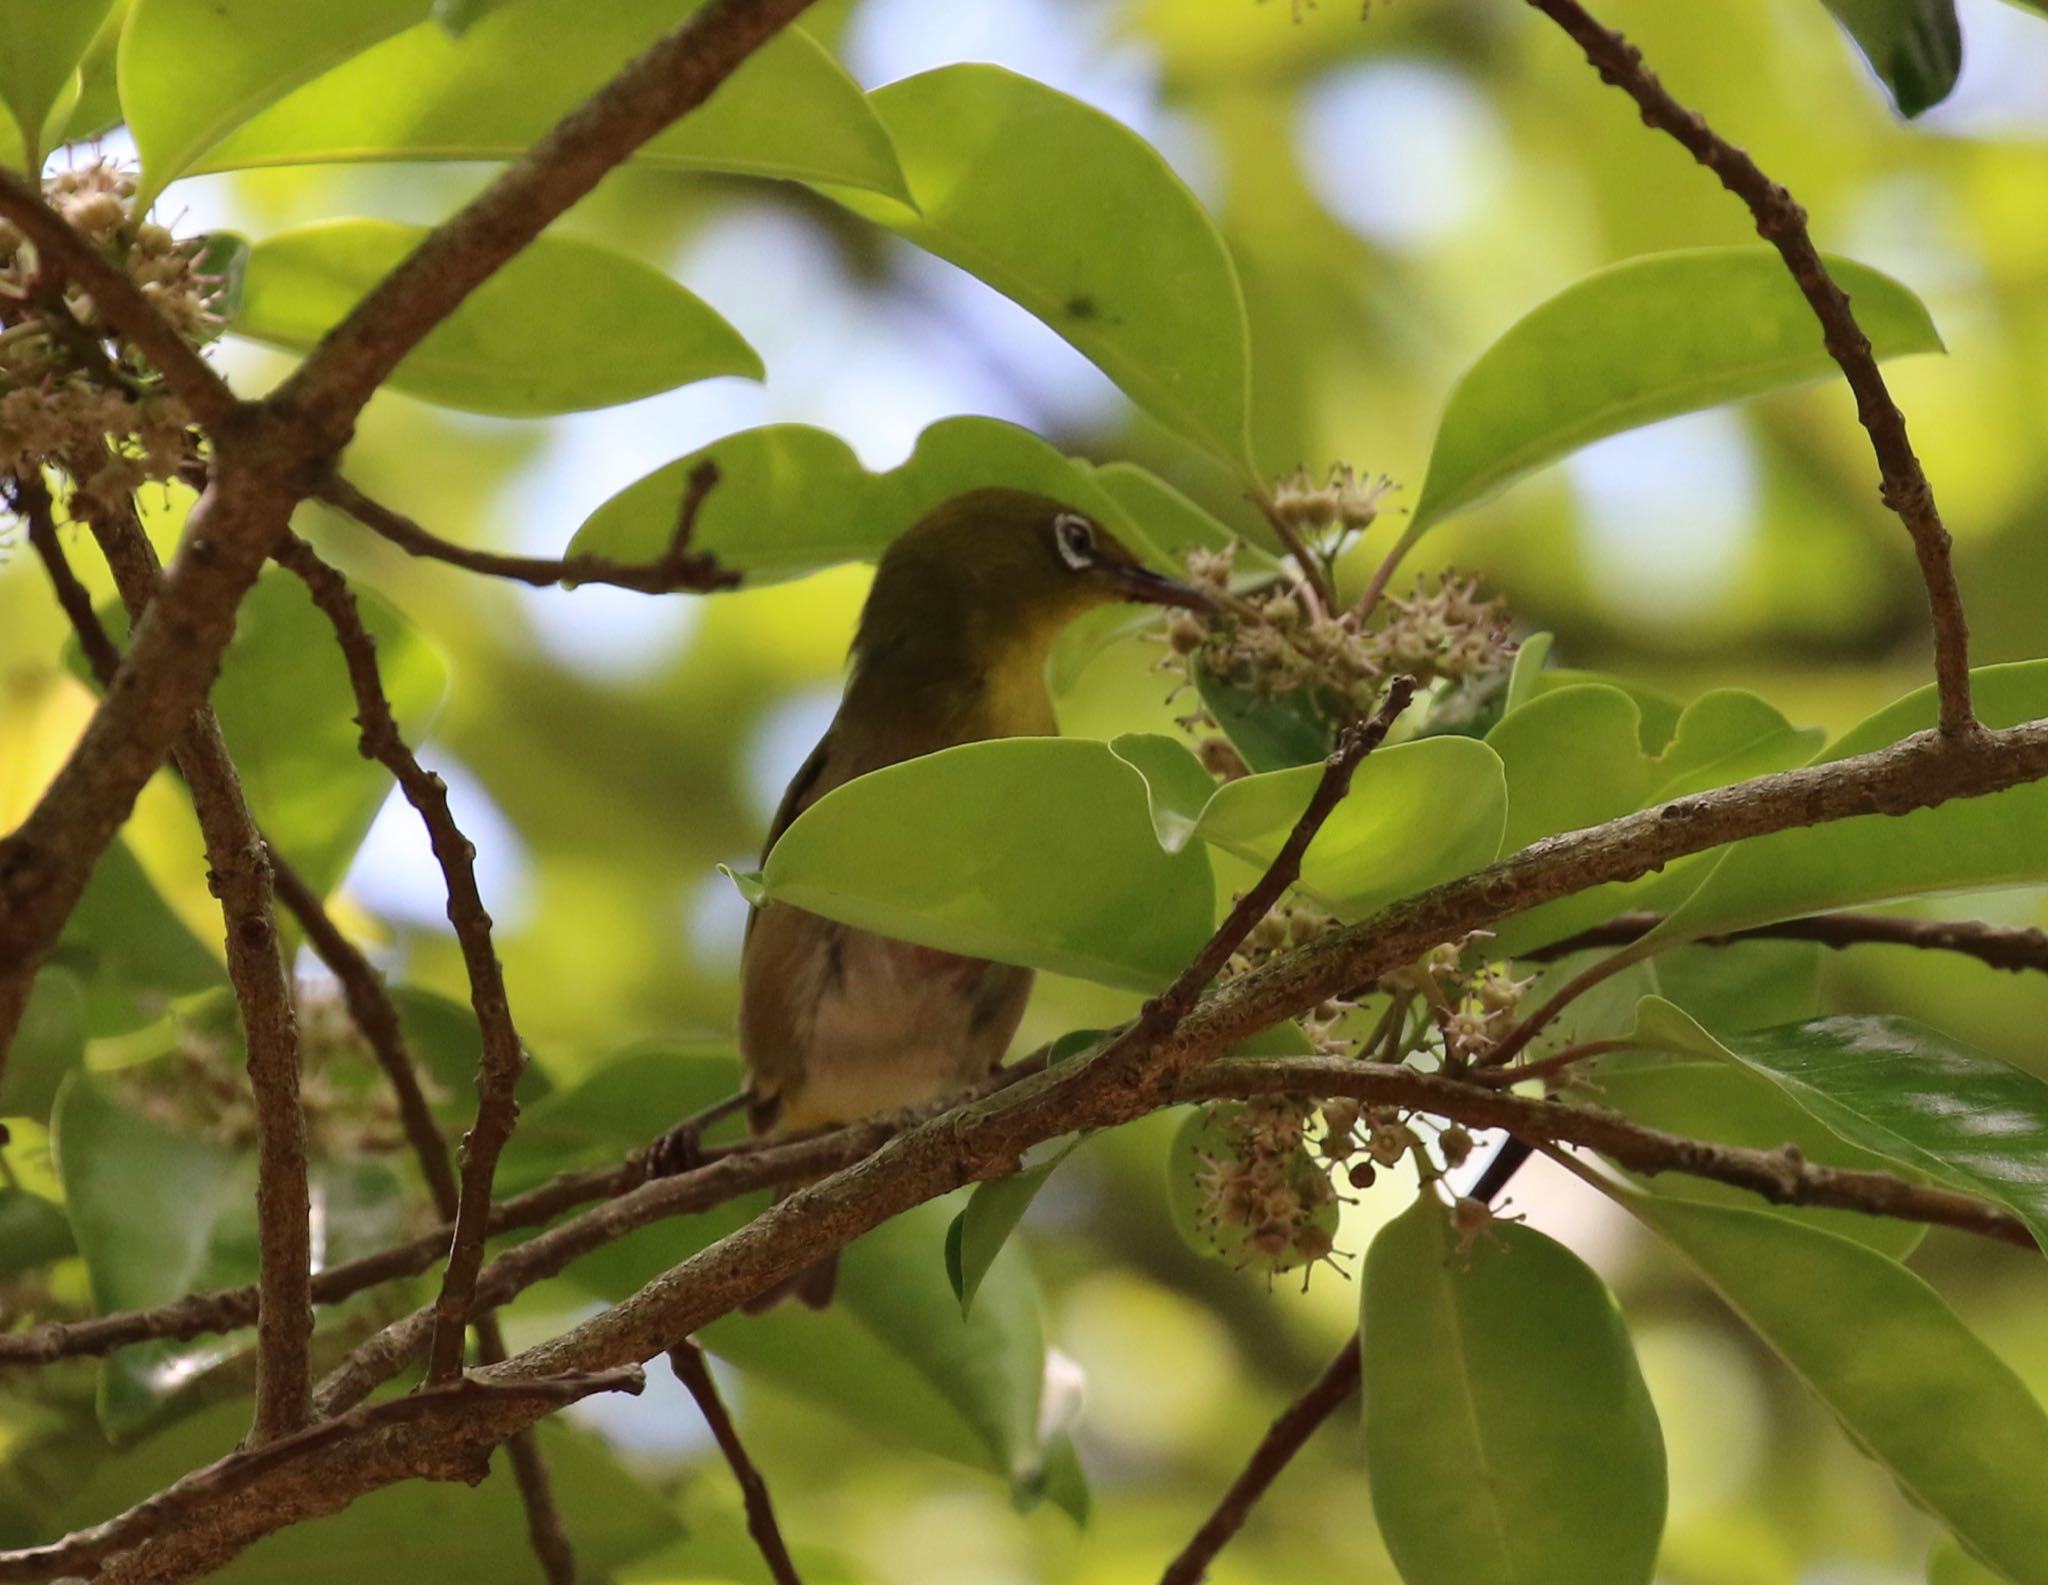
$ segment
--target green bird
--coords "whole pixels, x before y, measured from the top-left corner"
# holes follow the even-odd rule
[[[826,793],[860,775],[950,746],[1001,737],[1057,734],[1057,724],[1044,675],[1051,644],[1070,620],[1118,600],[1207,608],[1201,593],[1148,569],[1100,524],[1050,498],[1015,489],[986,487],[939,505],[891,544],[881,559],[851,647],[849,679],[833,722],[785,792],[768,835],[762,862],[789,824]],[[743,948],[738,1030],[751,1128],[795,1132],[926,1102],[970,1086],[1000,1065],[1024,1011],[1033,972],[888,938],[773,902],[750,915]],[[816,1308],[830,1298],[837,1263],[828,1259],[756,1302],[758,1307],[793,1293]]]

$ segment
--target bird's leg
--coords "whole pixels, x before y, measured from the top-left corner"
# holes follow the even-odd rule
[[[742,1090],[684,1119],[655,1141],[645,1154],[647,1177],[651,1179],[680,1174],[702,1164],[702,1134],[724,1119],[755,1104],[756,1098],[751,1088]]]

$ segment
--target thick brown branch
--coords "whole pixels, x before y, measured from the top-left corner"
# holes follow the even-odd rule
[[[747,1452],[717,1390],[703,1352],[693,1340],[686,1339],[668,1353],[672,1369],[696,1403],[740,1487],[749,1530],[776,1585],[802,1585],[781,1533],[765,1481]]]
[[[423,821],[448,894],[448,916],[462,954],[483,1042],[477,1116],[463,1144],[459,1208],[437,1311],[438,1320],[428,1379],[436,1385],[460,1373],[476,1274],[481,1265],[495,1164],[515,1125],[518,1109],[514,1093],[525,1062],[491,935],[492,922],[476,883],[473,848],[454,821],[442,778],[423,769],[401,737],[383,689],[374,646],[346,581],[297,537],[287,534],[276,553],[280,562],[302,579],[335,631],[356,697],[362,754],[386,766]]]
[[[305,1122],[299,1094],[299,1037],[290,976],[277,930],[269,853],[255,823],[213,709],[202,703],[173,749],[174,762],[190,788],[206,851],[209,886],[223,908],[228,969],[240,1012],[257,1124],[257,1201],[260,1267],[254,1442],[268,1442],[305,1425],[310,1399],[310,1351],[312,1332],[310,1209]],[[132,621],[137,623],[156,596],[161,569],[131,504],[85,512]]]
[[[701,501],[718,480],[715,465],[707,460],[691,475],[673,539],[663,555],[650,563],[630,563],[590,554],[546,558],[511,555],[462,546],[435,535],[410,518],[380,504],[337,475],[322,486],[318,497],[414,557],[437,560],[474,572],[537,586],[602,584],[653,594],[683,591],[710,592],[739,586],[741,573],[720,567],[711,555],[690,550],[691,540]]]
[[[360,409],[403,358],[471,293],[642,144],[707,99],[749,56],[804,10],[812,0],[713,0],[648,49],[568,116],[451,219],[435,229],[329,334],[278,392],[274,400],[307,416],[333,447],[344,441]]]
[[[1644,123],[1671,136],[1750,208],[1759,235],[1778,250],[1821,325],[1825,348],[1847,378],[1880,469],[1882,498],[1909,531],[1930,599],[1942,732],[1953,735],[1969,731],[1974,723],[1967,652],[1967,624],[1951,561],[1951,542],[1936,505],[1933,489],[1911,445],[1905,418],[1889,393],[1868,339],[1810,237],[1805,210],[1742,150],[1716,134],[1699,113],[1676,101],[1624,36],[1599,24],[1576,0],[1527,0],[1573,38],[1604,81],[1622,89],[1637,103]]]
[[[644,1387],[644,1375],[635,1367],[515,1382],[460,1381],[356,1409],[251,1450],[234,1452],[181,1478],[170,1487],[112,1519],[49,1544],[0,1553],[0,1581],[36,1580],[93,1571],[113,1555],[201,1516],[208,1506],[246,1490],[270,1474],[289,1477],[314,1454],[335,1444],[370,1437],[392,1426],[453,1421],[485,1405],[515,1401],[538,1417],[598,1393],[622,1391],[637,1395]],[[420,1444],[425,1455],[413,1473],[431,1478],[477,1481],[484,1473],[472,1453],[433,1459],[430,1441]],[[327,1511],[312,1505],[307,1514]]]
[[[0,213],[36,245],[39,260],[89,294],[97,311],[149,360],[202,426],[210,431],[226,423],[236,410],[236,399],[224,380],[156,309],[133,280],[79,236],[30,181],[15,172],[0,168]]]
[[[1354,1333],[1318,1379],[1276,1419],[1218,1505],[1162,1575],[1161,1585],[1199,1585],[1214,1558],[1242,1527],[1254,1506],[1314,1433],[1357,1390],[1361,1369],[1359,1339]]]
[[[1861,945],[1886,945],[1953,953],[1974,958],[1995,970],[2048,973],[2048,932],[2036,927],[2003,926],[1975,920],[1956,921],[1895,916],[1845,913],[1782,921],[1727,934],[1688,939],[1684,945],[1720,947],[1760,940],[1786,940],[1816,943],[1839,951]],[[1552,961],[1585,950],[1631,945],[1663,923],[1663,916],[1651,912],[1620,915],[1574,936],[1524,955],[1528,961]]]

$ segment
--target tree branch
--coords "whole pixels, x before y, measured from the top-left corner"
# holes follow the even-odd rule
[[[460,1374],[476,1275],[480,1268],[496,1160],[515,1127],[518,1108],[514,1093],[525,1061],[491,936],[492,921],[475,882],[474,849],[453,820],[443,780],[422,768],[401,737],[383,689],[374,646],[346,581],[302,540],[288,533],[276,551],[278,561],[303,580],[335,631],[356,697],[362,754],[386,767],[423,821],[447,889],[448,915],[462,954],[483,1042],[477,1115],[463,1145],[459,1205],[442,1287],[428,1381],[438,1385]]]
[[[321,487],[318,498],[413,556],[440,561],[474,572],[542,587],[571,584],[603,584],[650,594],[684,591],[711,592],[737,587],[743,579],[738,571],[720,567],[712,556],[689,549],[702,501],[719,480],[715,463],[707,460],[691,473],[673,539],[662,556],[648,563],[629,563],[587,553],[557,558],[516,556],[462,546],[435,535],[412,519],[376,502],[337,474]]]
[[[749,1456],[720,1397],[701,1348],[693,1340],[687,1339],[668,1352],[674,1373],[694,1399],[740,1487],[749,1530],[776,1585],[803,1585],[779,1529],[766,1483]]]
[[[175,764],[190,788],[205,847],[209,888],[222,905],[228,969],[240,1012],[257,1127],[259,1274],[254,1440],[261,1444],[296,1430],[306,1423],[310,1399],[310,1353],[312,1333],[310,1205],[305,1122],[299,1094],[299,1037],[290,976],[276,926],[270,860],[212,707],[202,703],[172,751]],[[138,623],[155,598],[161,569],[130,502],[112,509],[79,504],[109,566],[132,623]]]
[[[0,168],[0,213],[36,245],[39,260],[89,294],[99,312],[153,365],[203,428],[211,431],[227,423],[237,409],[237,400],[224,380],[144,296],[137,283],[84,240],[45,199],[35,183],[15,172]]]
[[[1200,1585],[1211,1562],[1242,1527],[1256,1503],[1316,1431],[1357,1389],[1361,1374],[1360,1341],[1354,1333],[1318,1379],[1275,1420],[1213,1512],[1161,1576],[1161,1585]]]
[[[1759,940],[1811,941],[1838,951],[1861,945],[1885,945],[1954,953],[1974,958],[1992,968],[2013,972],[2048,972],[2048,932],[2036,927],[2001,926],[1982,921],[1956,921],[1895,916],[1845,913],[1782,921],[1736,932],[1689,939],[1683,945],[1721,947]],[[1652,913],[1622,914],[1569,938],[1521,955],[1525,961],[1552,961],[1584,950],[1630,945],[1663,923],[1663,916]]]
[[[563,120],[456,215],[435,229],[329,333],[272,398],[304,416],[333,449],[343,443],[359,410],[402,359],[470,294],[641,145],[707,99],[757,49],[807,8],[812,0],[712,0],[643,53]]]
[[[1822,326],[1825,348],[1846,376],[1880,468],[1883,501],[1903,522],[1912,539],[1932,611],[1941,732],[1948,735],[1967,734],[1974,726],[1967,649],[1967,625],[1951,561],[1951,542],[1936,505],[1932,486],[1912,449],[1905,418],[1889,393],[1868,339],[1854,317],[1848,297],[1830,275],[1809,234],[1805,210],[1742,150],[1714,133],[1700,114],[1676,100],[1622,35],[1601,25],[1575,0],[1527,0],[1570,35],[1605,82],[1621,88],[1638,104],[1644,123],[1671,136],[1750,208],[1759,235],[1777,249]]]

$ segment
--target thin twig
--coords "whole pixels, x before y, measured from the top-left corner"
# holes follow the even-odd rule
[[[1861,945],[1885,945],[1952,953],[1972,957],[1992,968],[2012,972],[2048,972],[2048,932],[2036,927],[2003,926],[1976,920],[1957,921],[1896,916],[1844,913],[1781,921],[1726,934],[1689,938],[1683,945],[1722,947],[1760,940],[1786,940],[1816,943],[1839,951]],[[1550,961],[1586,950],[1630,945],[1662,924],[1664,916],[1653,913],[1625,913],[1566,939],[1521,955],[1527,961]]]
[[[553,1482],[534,1427],[528,1427],[507,1441],[507,1455],[527,1520],[529,1540],[549,1585],[576,1585],[577,1575],[573,1551],[555,1498]],[[484,1314],[475,1319],[479,1358],[486,1365],[501,1364],[508,1355],[496,1314]]]
[[[1199,1585],[1214,1558],[1242,1527],[1253,1507],[1319,1427],[1357,1390],[1361,1369],[1359,1337],[1351,1336],[1318,1379],[1277,1417],[1213,1512],[1162,1574],[1161,1585]]]
[[[461,950],[483,1043],[477,1116],[463,1144],[458,1214],[437,1309],[437,1326],[428,1375],[430,1385],[445,1382],[460,1374],[476,1273],[481,1266],[492,1182],[498,1157],[517,1121],[515,1092],[525,1061],[491,936],[492,922],[476,883],[473,848],[454,820],[443,779],[423,768],[402,739],[384,691],[373,644],[347,582],[303,541],[288,533],[276,551],[278,561],[302,579],[335,631],[356,699],[362,753],[387,768],[424,823],[448,893],[447,914]]]
[[[0,1552],[0,1581],[25,1581],[92,1572],[112,1556],[203,1514],[207,1507],[244,1490],[265,1476],[323,1449],[404,1424],[458,1415],[486,1404],[522,1401],[548,1412],[597,1394],[618,1391],[637,1395],[644,1387],[644,1374],[635,1366],[521,1381],[461,1380],[352,1410],[253,1449],[234,1452],[188,1474],[144,1502],[108,1520],[48,1544]],[[440,1478],[475,1478],[473,1469],[452,1462],[415,1471]]]
[[[83,239],[45,199],[34,183],[16,172],[0,168],[0,213],[37,247],[38,262],[70,280],[91,297],[96,311],[152,364],[202,427],[212,430],[226,423],[239,404],[224,380],[146,298],[135,281]]]
[[[1338,608],[1336,594],[1328,579],[1326,568],[1301,537],[1291,521],[1278,508],[1268,493],[1263,490],[1254,490],[1250,498],[1264,516],[1285,550],[1298,567],[1312,605],[1311,616],[1318,619],[1335,614]]]
[[[172,751],[174,762],[189,786],[205,845],[209,887],[222,906],[229,973],[241,1018],[257,1127],[259,1288],[254,1439],[261,1444],[305,1425],[310,1401],[310,1351],[312,1332],[310,1205],[305,1121],[299,1093],[299,1035],[290,978],[274,915],[270,855],[246,801],[242,785],[212,706],[202,704]],[[139,621],[156,596],[161,568],[131,503],[105,507],[76,501],[99,544],[133,623]]]
[[[748,1528],[776,1585],[802,1585],[779,1528],[766,1483],[745,1448],[717,1390],[700,1346],[687,1338],[668,1353],[673,1372],[693,1397],[741,1489]]]
[[[1822,327],[1825,347],[1846,377],[1880,468],[1883,501],[1903,522],[1912,539],[1932,611],[1940,729],[1946,735],[1961,735],[1975,728],[1967,650],[1967,624],[1951,561],[1951,542],[1936,505],[1932,486],[1912,449],[1905,418],[1891,396],[1868,339],[1854,317],[1847,294],[1835,283],[1808,233],[1806,213],[1785,188],[1768,177],[1744,151],[1714,133],[1700,114],[1677,101],[1643,62],[1641,52],[1617,32],[1604,27],[1575,0],[1527,0],[1574,39],[1605,82],[1622,89],[1638,104],[1644,123],[1671,136],[1750,208],[1759,235],[1777,249]]]
[[[1487,1068],[1503,1069],[1559,1016],[1567,1007],[1585,993],[1652,954],[1654,950],[1637,941],[1598,960],[1574,976],[1549,997],[1535,1012],[1524,1017],[1484,1056],[1480,1065]]]
[[[441,561],[470,571],[541,587],[577,584],[603,584],[655,595],[680,591],[711,592],[738,587],[742,573],[721,567],[711,554],[690,550],[700,503],[719,479],[716,464],[707,459],[691,472],[671,543],[661,556],[648,563],[630,563],[588,553],[555,558],[510,555],[463,546],[437,536],[412,519],[373,500],[337,474],[318,491],[318,498],[413,556]]]

